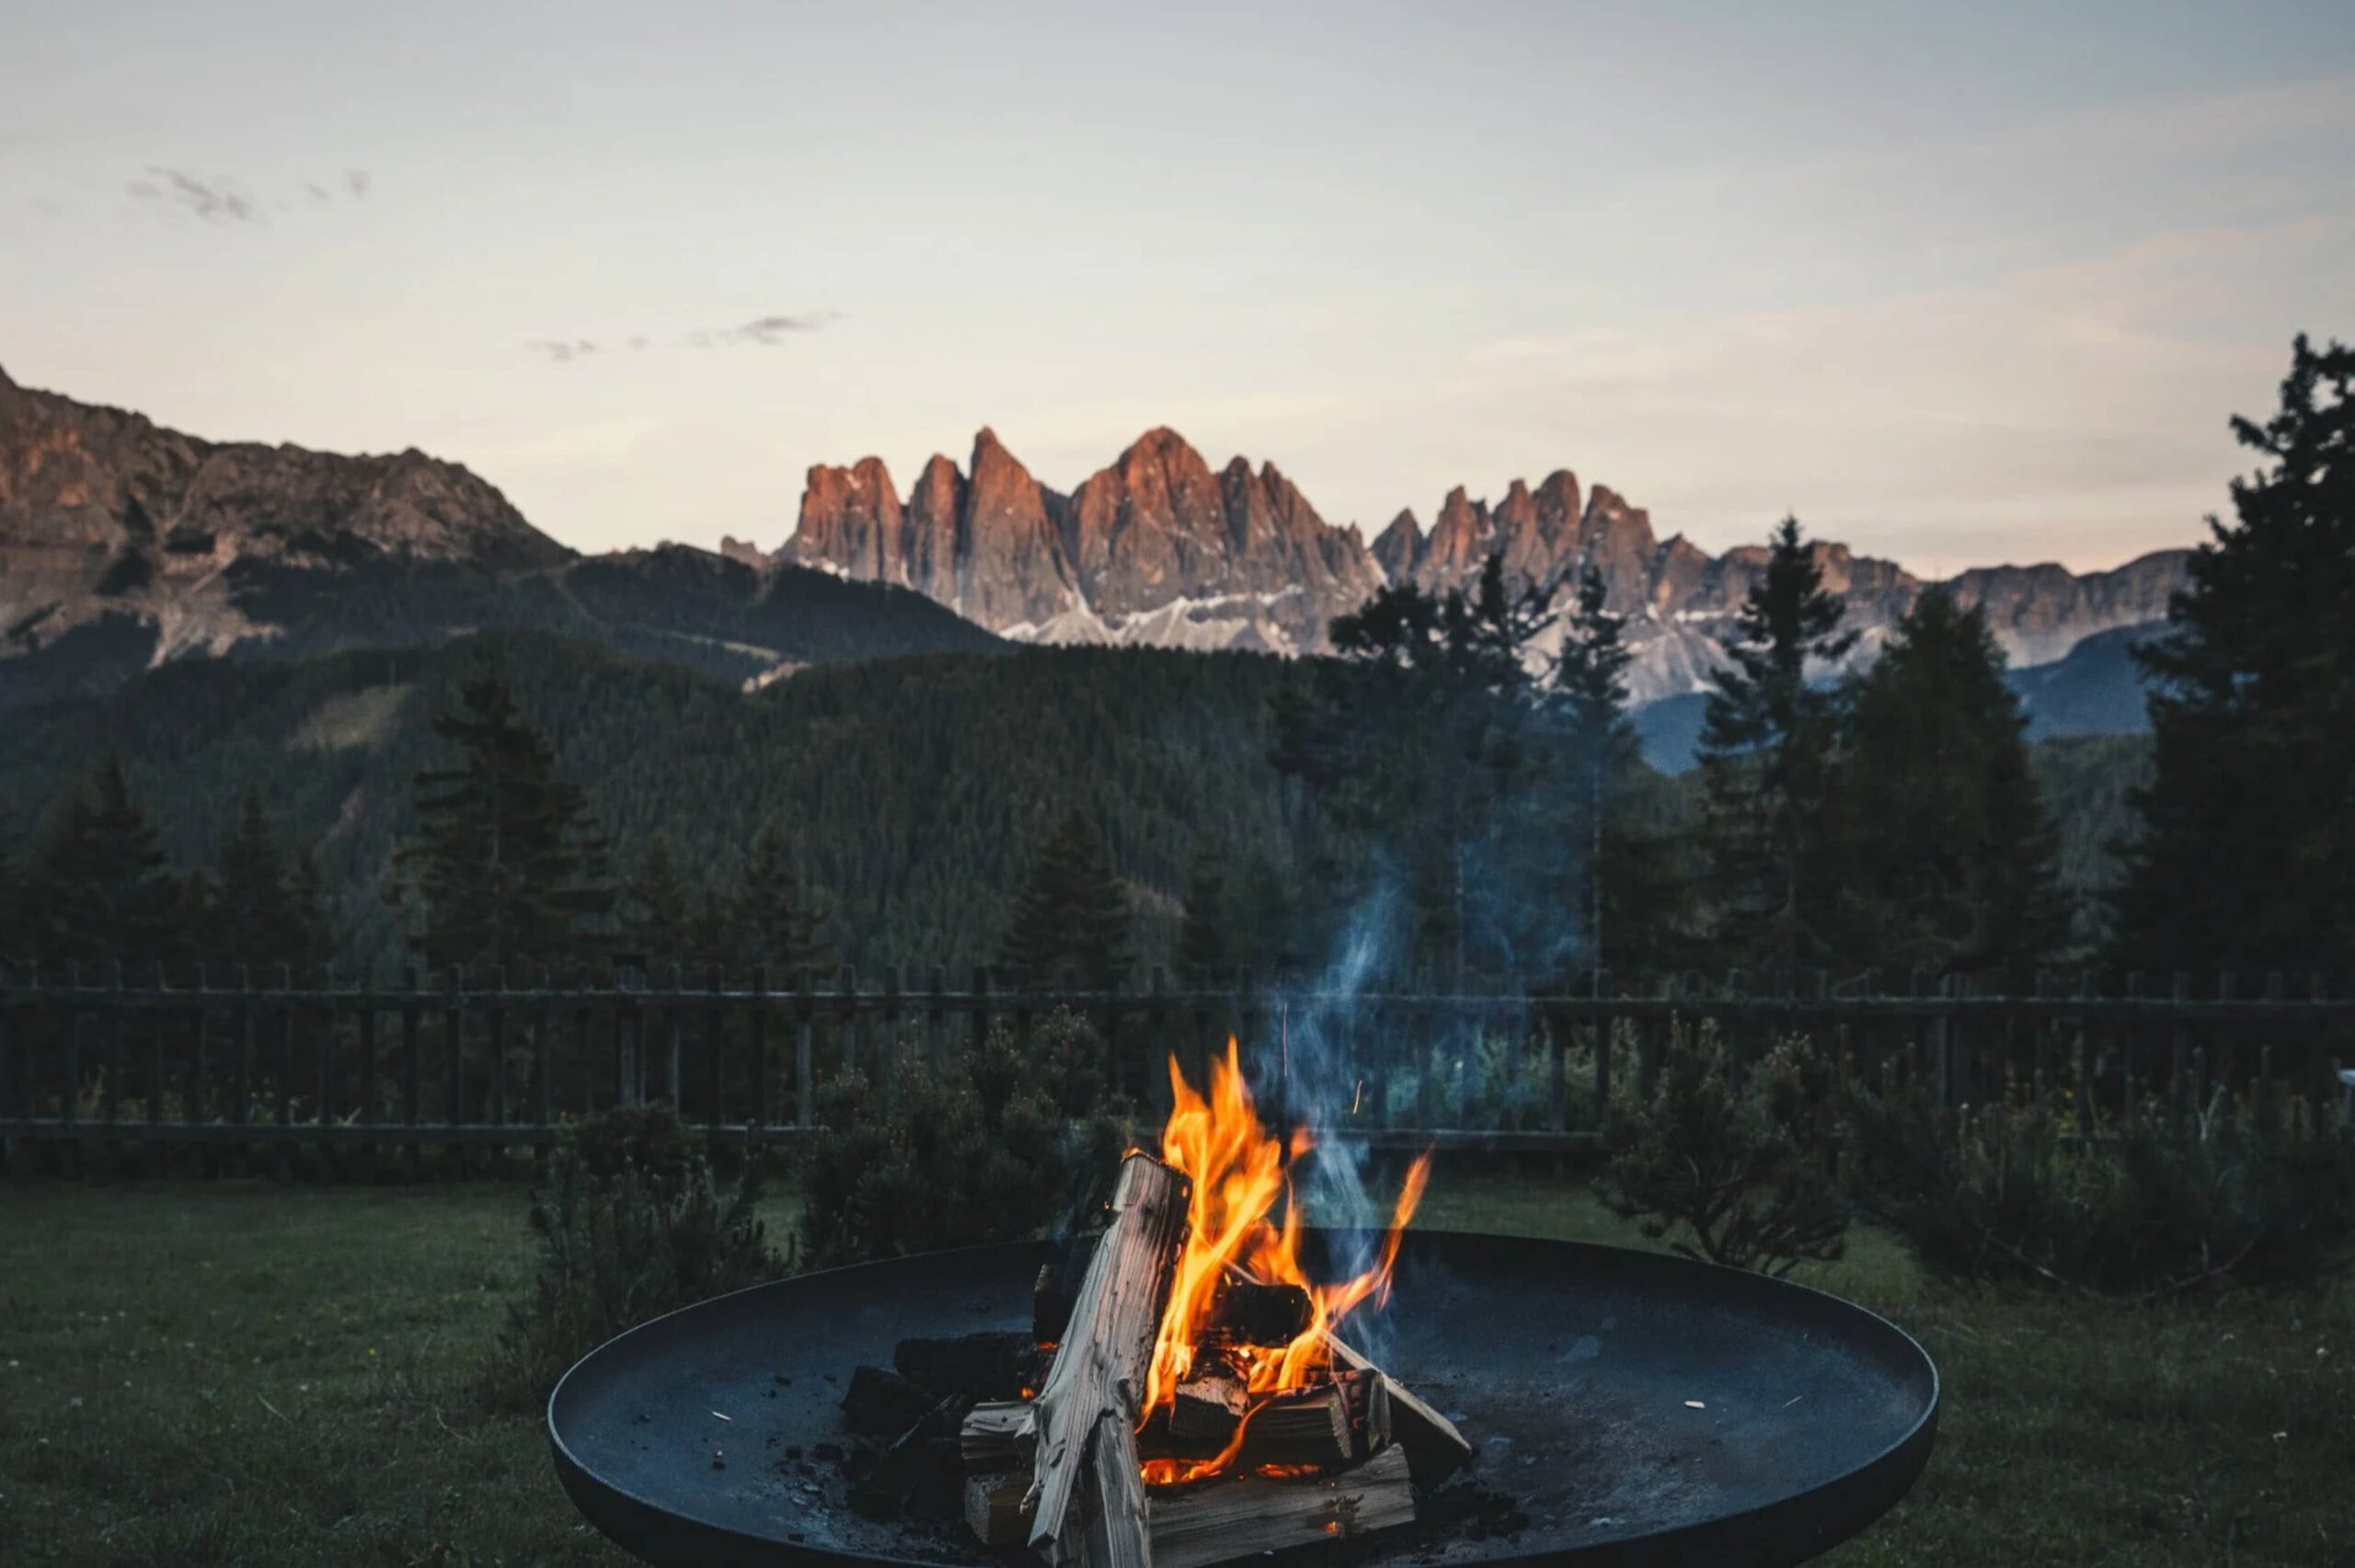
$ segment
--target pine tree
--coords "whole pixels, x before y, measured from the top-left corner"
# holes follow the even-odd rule
[[[1075,967],[1086,987],[1106,990],[1120,982],[1132,965],[1132,916],[1125,891],[1113,873],[1100,833],[1084,812],[1074,808],[1066,812],[1037,852],[1028,880],[1017,898],[1002,946],[1005,971],[1014,982],[1037,988],[1059,984],[1064,966]]]
[[[1409,958],[1460,977],[1476,965],[1499,968],[1518,961],[1527,901],[1503,886],[1524,863],[1510,808],[1540,763],[1539,704],[1532,647],[1552,621],[1542,589],[1508,589],[1499,555],[1490,555],[1471,592],[1431,593],[1410,581],[1386,585],[1357,611],[1333,619],[1329,634],[1338,658],[1316,664],[1312,693],[1277,707],[1273,766],[1297,780],[1349,848],[1361,876],[1378,867],[1402,866],[1412,890],[1417,930]],[[1324,907],[1339,916],[1361,899],[1367,887],[1332,885],[1344,857],[1311,823],[1298,836],[1323,858]]]
[[[2154,773],[2135,802],[2142,818],[2114,903],[2118,955],[2124,963],[2161,969],[2346,973],[2355,951],[2355,351],[2336,342],[2318,351],[2299,336],[2277,414],[2264,425],[2235,418],[2234,433],[2270,464],[2231,486],[2237,523],[2209,520],[2212,536],[2189,560],[2189,586],[2172,601],[2169,630],[2138,650],[2150,685]]]
[[[209,895],[202,902],[201,924],[194,933],[199,950],[207,960],[270,965],[298,962],[304,956],[296,951],[304,944],[290,894],[288,868],[270,830],[259,788],[249,784],[243,796],[238,819],[221,841],[207,885]]]
[[[110,752],[91,781],[73,791],[40,839],[25,876],[25,903],[29,927],[28,944],[34,957],[56,960],[118,960],[129,966],[177,957],[182,945],[178,917],[181,891],[146,813],[132,801],[120,759]]]
[[[315,850],[306,844],[294,855],[287,873],[287,898],[293,934],[291,962],[313,970],[332,961],[341,943],[341,919],[337,898],[327,888]]]
[[[1916,600],[1872,670],[1857,683],[1844,722],[1831,817],[1836,840],[1838,911],[1831,940],[1844,964],[1904,972],[1920,966],[1942,972],[1973,972],[1999,967],[2023,976],[2059,947],[2067,934],[2067,909],[2057,883],[2058,838],[2029,773],[2021,702],[2003,680],[2004,659],[1979,608],[1962,609],[1947,593],[1932,591]]]
[[[1215,858],[1198,853],[1189,868],[1177,946],[1177,967],[1184,984],[1198,988],[1232,982],[1243,959],[1237,950],[1235,927],[1235,913],[1224,868]]]
[[[396,899],[419,904],[422,921],[410,940],[431,963],[441,966],[544,962],[585,955],[615,896],[604,881],[606,846],[595,829],[584,792],[557,774],[553,747],[524,715],[506,685],[495,677],[477,677],[461,687],[464,711],[436,715],[434,732],[461,751],[458,766],[416,773],[413,793],[419,830],[395,856]]]
[[[687,965],[703,956],[692,950],[690,933],[695,909],[695,894],[679,867],[669,832],[658,830],[649,839],[638,863],[620,891],[621,933],[632,957],[640,967],[661,969],[672,963]]]
[[[1705,711],[1700,758],[1707,805],[1707,834],[1719,947],[1730,958],[1765,964],[1789,976],[1800,964],[1822,957],[1827,888],[1821,834],[1839,704],[1837,692],[1809,684],[1808,664],[1835,662],[1854,645],[1854,635],[1838,632],[1844,606],[1821,587],[1821,570],[1794,518],[1786,517],[1772,534],[1765,573],[1747,595],[1729,652],[1733,665],[1719,670]]]
[[[781,974],[816,963],[824,954],[825,910],[803,893],[786,853],[784,835],[775,818],[765,819],[755,836],[732,905],[735,945],[742,961],[752,966],[767,965]]]
[[[1584,887],[1572,891],[1581,938],[1574,953],[1594,979],[1612,963],[1629,968],[1668,964],[1683,956],[1687,888],[1671,842],[1651,826],[1659,779],[1642,761],[1639,739],[1626,718],[1626,671],[1634,656],[1624,641],[1624,617],[1608,611],[1606,584],[1591,567],[1582,573],[1552,673],[1551,697],[1566,747],[1565,772],[1573,785],[1563,819],[1574,879]]]

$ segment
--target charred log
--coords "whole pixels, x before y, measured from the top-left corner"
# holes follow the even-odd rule
[[[1152,1568],[1195,1568],[1293,1546],[1365,1535],[1413,1522],[1416,1510],[1409,1462],[1403,1450],[1393,1446],[1346,1472],[1299,1479],[1273,1479],[1248,1474],[1222,1476],[1196,1486],[1155,1495],[1149,1505]]]
[[[932,1410],[939,1398],[900,1374],[879,1367],[863,1365],[856,1368],[841,1405],[846,1426],[855,1434],[870,1436],[894,1436],[908,1430]]]
[[[1045,1370],[1046,1359],[1034,1341],[1018,1332],[973,1333],[949,1338],[913,1338],[901,1341],[894,1350],[894,1367],[901,1377],[938,1398],[953,1394],[978,1401],[1015,1400],[1033,1390]]]

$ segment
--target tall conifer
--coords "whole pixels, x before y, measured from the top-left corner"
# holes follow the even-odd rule
[[[1854,634],[1838,631],[1844,606],[1822,588],[1821,569],[1794,517],[1786,517],[1772,534],[1764,574],[1747,594],[1729,651],[1732,665],[1719,670],[1706,705],[1700,750],[1718,945],[1727,956],[1788,973],[1822,956],[1827,887],[1821,831],[1839,701],[1836,692],[1809,683],[1808,667],[1837,661],[1854,646]]]
[[[1935,590],[1917,599],[1871,670],[1857,682],[1845,717],[1829,830],[1836,841],[1838,915],[1832,936],[1836,957],[1850,967],[1973,972],[2000,967],[2023,975],[2058,948],[2066,936],[2067,910],[2057,884],[2058,837],[2028,770],[2022,704],[2003,679],[2004,660],[1981,611]]]
[[[595,945],[595,933],[615,898],[605,877],[605,843],[595,829],[585,793],[557,773],[553,748],[522,711],[505,684],[495,677],[477,677],[461,687],[462,710],[436,715],[433,729],[460,752],[456,766],[421,771],[414,777],[419,834],[395,853],[396,898],[419,907],[412,944],[435,965],[521,964],[581,956]]]
[[[1026,986],[1048,986],[1059,983],[1063,967],[1076,967],[1085,986],[1108,989],[1124,979],[1132,964],[1132,917],[1126,892],[1113,873],[1102,838],[1086,813],[1074,808],[1065,812],[1038,851],[1026,883],[1017,895],[1001,950],[1008,978]]]
[[[2235,418],[2233,431],[2269,465],[2231,486],[2236,522],[2209,521],[2212,536],[2189,560],[2189,586],[2173,600],[2168,631],[2138,650],[2150,684],[2154,773],[2136,801],[2142,819],[2114,904],[2119,956],[2128,964],[2159,969],[2321,972],[2343,977],[2355,963],[2355,350],[2335,342],[2318,351],[2299,336],[2276,415],[2263,425]]]

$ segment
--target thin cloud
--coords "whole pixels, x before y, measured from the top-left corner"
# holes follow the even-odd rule
[[[149,167],[146,177],[132,181],[126,189],[135,199],[179,206],[207,223],[265,223],[261,209],[253,200],[225,182],[209,180],[178,168],[158,166]]]
[[[264,201],[248,194],[233,180],[205,177],[177,166],[151,166],[142,177],[127,183],[126,191],[134,199],[144,202],[177,207],[209,223],[266,223]],[[367,170],[346,170],[339,189],[313,178],[301,181],[301,189],[311,205],[327,205],[340,200],[364,200],[373,185]],[[292,211],[293,204],[283,199],[270,202],[270,209],[281,212]]]
[[[774,347],[790,337],[818,331],[844,318],[839,311],[831,310],[766,315],[728,329],[697,329],[669,346],[705,349],[746,346]],[[565,363],[611,349],[616,351],[641,352],[659,346],[644,334],[635,334],[609,344],[583,338],[527,339],[523,347],[557,363]]]
[[[841,319],[841,313],[830,309],[811,313],[769,315],[730,328],[699,330],[690,335],[688,343],[697,348],[744,346],[772,347],[793,336],[819,331]]]

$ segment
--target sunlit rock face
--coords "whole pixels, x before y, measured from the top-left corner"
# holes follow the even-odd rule
[[[1629,618],[1632,696],[1640,703],[1708,687],[1744,597],[1763,573],[1765,549],[1743,545],[1714,556],[1681,535],[1657,538],[1649,514],[1613,489],[1557,468],[1534,486],[1515,477],[1493,503],[1458,486],[1442,497],[1429,530],[1402,509],[1369,544],[1356,525],[1333,526],[1274,464],[1235,457],[1216,470],[1180,434],[1165,427],[1150,429],[1065,498],[1040,485],[988,429],[977,437],[968,469],[936,454],[902,505],[879,459],[810,470],[798,528],[776,557],[913,588],[997,631],[1024,640],[1314,653],[1327,647],[1327,625],[1386,581],[1409,581],[1436,591],[1471,586],[1492,554],[1500,555],[1510,586],[1547,585],[1562,594],[1589,568],[1602,576],[1611,608]],[[2184,582],[2185,551],[2163,551],[2108,572],[2074,574],[2055,565],[1974,568],[1945,585],[1965,602],[1984,605],[1996,638],[2015,665],[2054,660],[2086,635],[2164,618],[2168,596]],[[1821,540],[1812,546],[1827,588],[1843,597],[1859,637],[1846,663],[1867,664],[1927,582],[1894,564]]]

